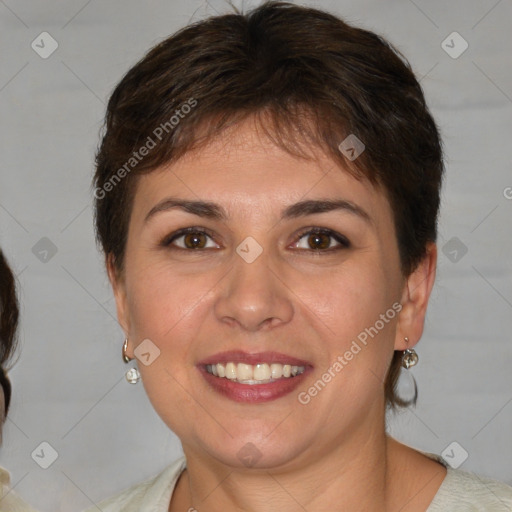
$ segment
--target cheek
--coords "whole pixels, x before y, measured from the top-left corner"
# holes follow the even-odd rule
[[[136,339],[147,337],[155,340],[155,343],[162,342],[171,337],[173,332],[180,329],[180,323],[186,323],[187,316],[193,315],[195,308],[208,289],[207,279],[198,280],[191,277],[185,277],[161,264],[155,264],[146,267],[132,282],[127,291],[132,332]]]
[[[345,410],[341,405],[356,410],[379,396],[393,353],[394,338],[399,306],[396,290],[390,285],[387,273],[382,271],[374,262],[365,264],[362,259],[357,262],[349,263],[334,270],[314,281],[314,287],[308,279],[299,281],[295,290],[306,306],[303,310],[325,335],[322,350],[326,352],[320,366],[320,378],[329,382],[324,399],[341,406],[333,408],[331,414],[336,417]]]
[[[297,275],[294,281],[293,290],[312,313],[323,323],[330,338],[341,347],[366,329],[372,326],[391,308],[399,295],[390,282],[387,271],[381,270],[370,257],[367,264],[362,257],[359,261],[349,262],[345,265],[330,270],[313,278]],[[385,319],[384,326],[379,322],[379,331],[387,334],[396,322],[396,315],[393,309]]]
[[[145,339],[150,339],[159,349],[159,356],[147,367],[139,361],[138,366],[146,393],[154,408],[166,424],[175,432],[180,432],[185,429],[190,421],[201,421],[197,404],[190,396],[195,381],[190,376],[194,374],[193,366],[196,348],[195,341],[206,338],[200,329],[203,324],[201,319],[211,307],[208,301],[208,292],[214,285],[206,275],[200,277],[184,276],[164,264],[156,263],[145,267],[143,272],[133,279],[128,290],[131,330],[130,334],[136,344]],[[189,411],[193,418],[182,415],[183,411]]]
[[[150,398],[156,397],[165,387],[180,388],[179,383],[185,384],[189,377],[189,373],[196,362],[198,340],[207,340],[211,334],[206,329],[206,321],[213,307],[211,297],[219,278],[216,273],[184,273],[171,266],[166,262],[157,261],[146,265],[143,270],[137,273],[132,273],[133,277],[127,284],[128,303],[130,320],[130,335],[135,345],[148,338],[160,351],[157,359],[150,366],[138,365]],[[176,378],[177,382],[172,379],[170,375]]]

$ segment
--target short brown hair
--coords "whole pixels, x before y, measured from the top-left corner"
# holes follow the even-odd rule
[[[113,92],[108,103],[103,137],[97,153],[94,182],[96,234],[104,253],[113,257],[117,271],[122,272],[129,220],[138,176],[178,159],[188,151],[198,148],[220,135],[224,129],[252,116],[256,117],[270,138],[283,149],[295,155],[309,158],[306,147],[318,148],[354,175],[381,187],[388,197],[393,212],[403,275],[409,275],[425,255],[428,242],[436,240],[443,165],[441,141],[436,125],[426,105],[422,89],[407,61],[384,39],[372,32],[351,26],[329,12],[271,0],[245,14],[239,12],[212,17],[187,26],[156,46],[124,76]],[[408,405],[395,394],[402,353],[395,352],[385,387],[386,401],[391,407]],[[351,133],[364,143],[365,151],[353,162],[341,152],[338,145]],[[155,145],[141,157],[139,149],[150,145],[150,139]]]

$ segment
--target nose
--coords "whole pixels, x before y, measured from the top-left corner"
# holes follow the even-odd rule
[[[232,326],[237,326],[248,331],[257,331],[276,327],[290,322],[293,317],[294,310],[291,298],[293,295],[291,291],[286,285],[283,278],[278,275],[279,270],[277,265],[271,263],[269,255],[264,251],[253,263],[248,263],[237,254],[233,256],[234,262],[231,270],[222,281],[220,291],[214,306],[215,314],[219,321]]]

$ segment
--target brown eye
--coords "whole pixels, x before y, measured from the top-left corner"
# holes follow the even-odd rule
[[[308,236],[308,244],[311,249],[325,249],[329,248],[331,240],[330,241],[330,236],[324,233],[313,233]]]
[[[326,229],[316,228],[302,233],[295,247],[301,249],[308,251],[322,253],[328,253],[337,250],[345,249],[350,247],[350,243],[346,237],[334,231]]]
[[[207,242],[206,237],[203,233],[197,233],[189,233],[183,236],[183,241],[186,248],[191,249],[205,248]]]
[[[194,250],[220,248],[213,240],[211,235],[202,229],[194,228],[186,228],[181,230],[180,230],[165,238],[160,244],[171,249]]]

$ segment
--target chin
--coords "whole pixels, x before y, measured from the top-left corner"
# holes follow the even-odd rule
[[[305,440],[302,431],[300,439],[294,439],[287,435],[277,435],[273,432],[264,439],[260,431],[255,434],[240,434],[231,438],[228,434],[216,439],[213,443],[203,440],[194,452],[208,455],[222,464],[236,469],[273,470],[283,468],[290,465],[304,454],[308,444]],[[272,430],[264,430],[270,432]]]

